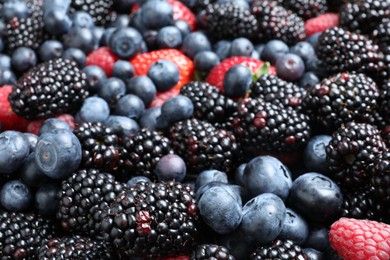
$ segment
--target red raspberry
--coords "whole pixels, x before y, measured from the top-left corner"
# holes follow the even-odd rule
[[[38,119],[40,120],[35,120],[30,122],[27,126],[27,132],[32,133],[36,135],[38,135],[40,127],[41,127],[45,120],[46,119]],[[72,115],[68,114],[62,114],[55,117],[64,121],[69,124],[69,125],[73,130],[75,127],[75,123],[74,118]]]
[[[322,32],[328,29],[338,26],[339,22],[339,14],[333,13],[326,13],[310,19],[305,22],[305,28],[307,37],[318,32]]]
[[[87,57],[86,66],[92,65],[96,65],[98,66],[105,71],[107,77],[111,77],[112,71],[114,64],[119,58],[115,56],[108,47],[101,47],[96,50],[90,53]]]
[[[376,221],[352,219],[353,218],[342,218],[332,224],[329,233],[329,238],[331,245],[344,260],[365,260],[369,259],[382,260],[386,260],[390,259],[390,225]]]
[[[24,132],[26,129],[28,122],[27,120],[17,115],[13,112],[12,108],[8,99],[8,97],[12,90],[12,86],[6,85],[1,87],[0,88],[0,116],[1,130],[3,131],[10,130],[14,130]]]

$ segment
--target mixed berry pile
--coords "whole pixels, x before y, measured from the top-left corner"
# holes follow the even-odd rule
[[[1,0],[0,5],[0,259],[230,259],[290,259],[294,260],[341,259],[390,259],[390,0],[45,0]]]

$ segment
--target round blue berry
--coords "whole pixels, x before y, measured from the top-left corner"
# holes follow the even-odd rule
[[[278,58],[283,55],[288,53],[289,52],[289,48],[287,44],[286,45],[283,41],[277,40],[272,40],[268,42],[267,42],[262,52],[261,53],[261,59],[265,61],[269,61],[273,66],[276,63]]]
[[[35,51],[30,48],[26,47],[20,47],[13,51],[11,58],[11,63],[14,70],[20,72],[25,72],[31,68],[33,68],[37,63],[37,57]]]
[[[281,78],[287,81],[296,81],[300,79],[303,74],[305,70],[305,65],[302,59],[302,58],[295,54],[290,53],[279,57],[277,60],[275,67],[276,67],[277,75]]]
[[[137,96],[132,94],[128,94],[120,98],[115,107],[115,114],[128,117],[132,119],[136,119],[140,118],[143,113],[145,109],[145,106],[142,100]]]
[[[76,115],[75,119],[79,122],[102,122],[106,120],[110,114],[110,109],[108,103],[103,99],[99,97],[93,96],[85,99],[82,106],[80,110]]]
[[[160,91],[166,91],[171,89],[172,88],[179,82],[180,76],[179,70],[176,64],[168,60],[159,60],[155,62],[149,67],[148,73],[148,77],[152,80],[155,85],[157,90]]]
[[[179,156],[175,154],[170,154],[163,156],[158,162],[154,171],[156,176],[159,181],[176,181],[181,182],[185,179],[186,175],[186,165],[183,159]]]
[[[0,201],[2,206],[8,210],[15,212],[19,212],[24,210],[28,208],[31,203],[33,198],[33,194],[30,188],[25,184],[19,180],[13,180],[4,184],[0,192]]]
[[[146,107],[150,105],[154,99],[156,95],[157,91],[156,87],[152,80],[147,76],[137,76],[132,78],[127,82],[126,87],[126,91],[127,93],[136,95],[141,98],[144,103]]]
[[[182,42],[182,34],[178,28],[174,26],[167,26],[160,29],[156,37],[157,47],[161,49],[168,48],[178,48],[181,46]]]
[[[252,74],[249,68],[243,65],[239,64],[231,67],[226,73],[224,77],[223,83],[224,91],[225,95],[229,97],[244,97],[246,94],[249,88],[252,83]]]
[[[114,31],[110,37],[108,45],[112,52],[120,58],[123,59],[129,59],[133,57],[138,53],[139,53],[141,49],[141,45],[143,41],[142,36],[136,29],[129,27],[124,28],[119,28]]]
[[[9,130],[4,132],[0,133],[0,174],[10,174],[16,171],[22,164],[29,154],[30,150],[30,145],[26,137],[21,132]]]

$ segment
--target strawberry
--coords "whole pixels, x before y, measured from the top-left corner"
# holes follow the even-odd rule
[[[260,60],[248,57],[238,56],[235,57],[231,57],[223,61],[212,69],[208,75],[206,80],[209,84],[217,87],[223,91],[223,80],[226,73],[232,66],[240,64],[247,66],[251,70],[253,75],[257,75],[258,72],[264,64],[264,62]],[[276,71],[274,67],[270,65],[269,70],[269,74],[276,74]]]
[[[105,71],[107,77],[111,77],[112,71],[114,64],[119,58],[115,56],[108,47],[101,47],[96,50],[90,53],[87,57],[86,66],[92,65],[96,65],[98,66]]]
[[[307,37],[318,32],[322,32],[328,29],[338,26],[339,22],[339,14],[333,13],[326,13],[310,19],[305,22],[305,29]]]
[[[31,121],[30,122],[27,126],[27,132],[32,133],[36,135],[38,135],[40,127],[41,127],[45,120],[46,119],[41,119],[37,120]],[[62,114],[55,117],[58,119],[60,119],[64,121],[69,124],[69,125],[73,130],[75,127],[75,123],[74,118],[72,115],[68,114]]]
[[[341,218],[332,224],[329,233],[329,238],[331,245],[344,260],[364,260],[369,259],[382,260],[386,260],[390,259],[390,225],[376,221],[366,220],[361,220],[349,218]]]
[[[28,123],[28,121],[22,117],[19,116],[14,113],[8,99],[9,94],[12,92],[12,86],[8,85],[3,85],[5,86],[0,87],[0,116],[1,130],[4,131],[8,130],[25,131]]]
[[[149,67],[155,62],[162,59],[169,60],[177,65],[179,69],[180,74],[180,78],[178,84],[173,88],[181,88],[185,84],[189,82],[193,79],[194,75],[194,64],[191,59],[186,56],[178,50],[174,49],[163,49],[149,52],[137,55],[137,56],[130,60],[135,70],[135,75],[147,75]]]

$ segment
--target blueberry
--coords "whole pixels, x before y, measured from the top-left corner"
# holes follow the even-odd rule
[[[299,81],[299,86],[303,88],[308,88],[313,86],[321,82],[320,81],[320,80],[314,72],[309,71],[304,73]]]
[[[30,145],[26,137],[20,132],[9,130],[11,131],[5,131],[0,134],[0,174],[10,174],[17,170],[22,164],[29,154],[30,149]]]
[[[252,82],[252,74],[249,68],[243,65],[239,64],[233,66],[229,68],[224,77],[223,83],[224,91],[225,95],[229,97],[244,97],[246,94]]]
[[[323,62],[318,59],[318,57],[314,57],[306,63],[306,70],[312,72],[320,79],[324,78],[328,76],[328,73],[325,67],[324,66]]]
[[[133,65],[130,62],[122,60],[118,60],[118,61],[114,63],[114,66],[112,70],[112,77],[116,77],[124,81],[125,83],[133,77],[135,73]]]
[[[277,40],[270,40],[272,41],[268,41],[264,47],[263,51],[261,53],[261,59],[265,61],[269,61],[272,65],[276,64],[278,58],[283,55],[288,53],[289,52],[289,48],[287,44],[286,45],[283,41]]]
[[[65,11],[60,8],[54,8],[44,12],[43,19],[45,26],[45,30],[47,30],[50,34],[57,35],[62,35],[68,33],[72,26],[72,21]]]
[[[167,2],[163,0],[148,0],[141,8],[141,18],[143,25],[149,29],[159,29],[165,26],[173,25],[174,21],[173,16],[173,9],[172,5]]]
[[[126,86],[124,82],[120,79],[115,77],[112,77],[103,82],[102,86],[98,89],[98,95],[102,98],[108,103],[110,107],[114,107],[118,100],[123,97],[126,93]]]
[[[12,19],[12,18],[16,18],[20,19],[27,18],[29,14],[28,6],[27,6],[26,2],[17,0],[18,1],[4,1],[3,4],[1,12],[1,17],[6,21],[8,21]]]
[[[241,207],[235,198],[225,189],[221,187],[216,186],[206,190],[200,198],[198,202],[198,206],[200,214],[205,223],[210,227],[216,232],[220,234],[227,234],[233,231],[238,227],[241,222],[242,218],[242,211]]]
[[[48,118],[50,119],[46,119],[42,125],[39,130],[39,135],[41,135],[41,134],[61,129],[69,131],[73,131],[72,130],[68,123],[63,120],[55,118]]]
[[[231,43],[230,56],[245,56],[249,57],[251,56],[254,49],[254,47],[251,41],[246,38],[245,38],[242,37],[234,39]]]
[[[250,196],[253,197],[263,193],[272,193],[278,196],[283,200],[287,199],[292,183],[291,174],[289,170],[284,164],[274,157],[270,156],[258,156],[248,162],[244,170],[243,179],[244,183],[244,187],[247,189]]]
[[[310,36],[306,39],[307,42],[311,44],[314,49],[316,49],[317,48],[319,36],[321,35],[321,32],[317,32],[319,33],[316,33]]]
[[[256,246],[253,245],[246,240],[245,235],[242,230],[238,229],[237,229],[232,232],[228,234],[219,237],[217,241],[219,245],[221,245],[225,247],[229,250],[229,253],[235,257],[237,259],[248,259],[248,256],[255,250]]]
[[[310,230],[308,237],[304,245],[305,247],[309,247],[315,249],[319,251],[325,251],[330,245],[328,233],[329,233],[327,229],[323,226],[316,226]]]
[[[13,180],[4,184],[0,192],[0,201],[2,206],[8,210],[15,212],[23,211],[29,207],[33,198],[32,192],[30,188],[22,182],[18,180]]]
[[[244,177],[244,171],[247,164],[248,163],[242,163],[237,168],[235,172],[234,179],[235,183],[239,185],[244,187],[245,186]]]
[[[308,260],[325,260],[322,252],[312,248],[303,248],[303,251],[306,255]]]
[[[303,162],[305,166],[309,171],[318,172],[324,174],[328,173],[328,167],[329,163],[326,159],[326,147],[329,143],[332,138],[330,135],[316,135],[311,138],[306,145],[303,156]]]
[[[154,50],[158,49],[157,43],[157,39],[158,31],[154,30],[145,30],[142,34],[144,41],[149,49]]]
[[[155,107],[154,107],[146,109],[139,120],[139,123],[142,128],[147,128],[152,130],[156,130],[157,120],[157,119],[161,114],[161,107],[159,106]]]
[[[104,71],[98,66],[94,65],[91,65],[84,68],[83,67],[83,71],[86,75],[89,88],[92,92],[97,92],[97,91],[103,84],[103,82],[105,82],[107,78],[107,77]]]
[[[204,171],[203,171],[197,175],[195,185],[195,189],[196,191],[200,189],[199,188],[208,183],[215,181],[224,183],[228,183],[228,178],[226,173],[216,170],[206,170]]]
[[[73,21],[73,26],[77,28],[83,28],[92,29],[95,25],[93,19],[89,13],[82,11],[76,11],[71,15],[72,23]]]
[[[6,69],[0,69],[0,84],[1,86],[4,85],[12,84],[16,82],[16,77],[12,70]]]
[[[57,209],[59,201],[59,199],[57,195],[60,190],[60,188],[58,184],[54,183],[50,183],[42,186],[36,191],[35,196],[35,207],[38,211],[41,214],[45,216],[55,216]]]
[[[88,28],[81,28],[74,26],[72,26],[69,31],[65,34],[63,36],[63,43],[66,49],[67,48],[77,48],[81,49],[84,53],[89,53],[95,49],[98,45],[98,40],[95,36],[92,29]]]
[[[158,128],[166,128],[169,124],[190,118],[194,111],[194,106],[191,100],[187,97],[183,95],[177,95],[177,96],[170,98],[164,102],[161,108],[161,115],[157,119],[157,124]]]
[[[302,58],[295,54],[290,53],[279,57],[277,60],[275,67],[276,67],[277,75],[281,78],[287,81],[297,81],[303,74],[305,70],[305,65],[302,59]]]
[[[216,43],[215,43],[213,47],[213,51],[218,55],[221,61],[222,61],[227,58],[230,57],[231,49],[231,41],[225,40],[221,40]]]
[[[123,116],[116,116],[112,115],[108,117],[108,119],[103,123],[113,129],[115,132],[121,136],[125,137],[132,136],[137,133],[140,129],[140,127],[136,121],[130,118]]]
[[[246,203],[243,208],[243,216],[241,224],[239,228],[245,235],[246,241],[256,244],[269,242],[277,238],[281,231],[286,217],[286,208],[282,200],[277,196],[271,193],[264,193],[253,198]]]
[[[191,29],[189,25],[185,20],[179,19],[177,20],[175,20],[174,25],[180,32],[183,40],[188,34],[192,33],[191,32]]]
[[[118,15],[114,21],[110,24],[110,27],[121,28],[129,27],[131,23],[131,17],[129,15],[125,14],[120,14],[122,15]]]
[[[135,176],[133,177],[127,181],[126,185],[129,187],[133,186],[138,183],[141,182],[151,182],[151,180],[145,176]]]
[[[174,26],[168,26],[161,28],[158,32],[156,39],[158,48],[162,49],[165,48],[179,48],[181,45],[183,40],[182,38],[182,34],[178,28]]]
[[[141,47],[141,43],[143,42],[142,36],[136,29],[129,27],[124,28],[119,28],[114,31],[111,36],[109,40],[109,44],[108,45],[112,52],[120,58],[123,59],[129,59],[135,56],[140,51]]]
[[[62,56],[64,58],[66,58],[72,60],[76,62],[79,68],[83,68],[85,66],[86,62],[86,56],[84,52],[80,49],[76,48],[69,48],[65,50]]]
[[[94,36],[94,37],[99,44],[101,40],[105,30],[105,28],[100,26],[95,26],[92,28],[92,32]],[[100,47],[100,44],[99,45]]]
[[[10,70],[11,68],[11,57],[7,55],[0,53],[0,69],[5,69]]]
[[[131,23],[131,27],[132,27],[136,29],[141,33],[143,33],[148,30],[157,30],[159,29],[154,29],[148,28],[146,27],[142,20],[142,9],[138,9],[132,16]]]
[[[43,7],[45,12],[46,11],[52,10],[57,8],[63,11],[63,12],[67,12],[69,7],[70,7],[71,1],[72,0],[44,0]]]
[[[192,59],[196,56],[195,55],[201,51],[210,51],[211,49],[211,44],[209,40],[205,34],[202,32],[198,31],[196,32],[192,32],[185,37],[183,41],[183,43],[181,49],[183,53]]]
[[[36,149],[35,148],[38,138],[38,136],[34,134],[30,133],[23,133],[29,143],[30,148],[30,152],[32,152]]]
[[[299,42],[290,48],[290,52],[299,56],[300,56],[305,63],[311,59],[315,56],[315,51],[313,47],[310,43],[303,41],[301,42]]]
[[[115,110],[115,114],[128,117],[132,119],[136,119],[140,118],[143,113],[145,109],[145,106],[143,102],[138,96],[132,94],[128,94],[119,99],[119,100],[116,105]]]
[[[113,32],[117,30],[117,28],[113,27],[107,27],[109,28],[104,28],[103,34],[102,35],[99,41],[100,46],[107,46],[109,45],[109,41]]]
[[[31,187],[39,187],[49,182],[50,178],[43,173],[38,167],[35,161],[35,152],[31,152],[23,164],[19,171],[20,177],[23,181],[23,182]]]
[[[199,187],[196,191],[195,197],[198,202],[200,198],[201,198],[206,191],[210,189],[215,187],[219,187],[223,189],[231,195],[236,201],[239,205],[241,208],[242,206],[242,196],[244,193],[243,189],[240,186],[218,181],[211,181]]]
[[[25,72],[36,65],[37,63],[37,57],[35,51],[30,48],[26,47],[18,47],[17,49],[13,51],[11,58],[11,63],[14,70],[20,72]]]
[[[286,239],[292,240],[295,244],[302,245],[306,240],[308,236],[309,232],[309,228],[308,224],[303,217],[302,217],[290,208],[286,208],[286,217],[281,231],[279,235],[280,240],[281,239]]]
[[[171,61],[167,60],[159,60],[155,62],[149,67],[148,74],[146,75],[148,75],[155,85],[157,90],[160,91],[166,91],[171,89],[172,88],[179,82],[180,76],[179,70],[176,64]]]
[[[211,51],[202,51],[198,53],[197,53],[194,58],[194,63],[196,71],[205,72],[209,72],[212,68],[220,63],[220,61],[219,56],[215,53]]]
[[[56,179],[62,179],[66,178],[74,172],[80,166],[82,150],[79,139],[70,131],[60,129],[55,131],[42,134],[38,140],[35,151],[35,160],[38,167],[42,172],[51,178]]]
[[[183,159],[179,156],[175,154],[170,154],[163,156],[158,162],[154,171],[156,176],[159,181],[176,181],[181,182],[185,179],[186,175],[186,165]]]
[[[252,52],[251,56],[250,57],[257,60],[260,60],[260,55],[258,51],[254,49]]]
[[[0,36],[0,53],[2,53],[4,49],[4,43],[2,38]]]
[[[153,82],[149,77],[145,76],[137,76],[132,78],[127,82],[126,87],[126,91],[127,93],[136,95],[141,98],[144,103],[146,107],[150,105],[154,99],[156,95],[157,91],[156,87]]]
[[[329,178],[321,174],[312,172],[310,173],[306,173],[295,179],[290,190],[289,203],[290,206],[298,211],[308,219],[319,222],[330,221],[339,216],[339,215],[343,200],[342,194],[339,187]]]
[[[254,45],[254,51],[257,51],[259,56],[259,59],[261,59],[261,56],[263,51],[265,47],[265,44],[259,43],[261,44],[258,44]]]
[[[77,114],[75,119],[79,122],[101,122],[105,121],[108,117],[110,113],[110,111],[108,103],[103,99],[99,97],[92,96],[85,99],[82,106],[80,110]]]

